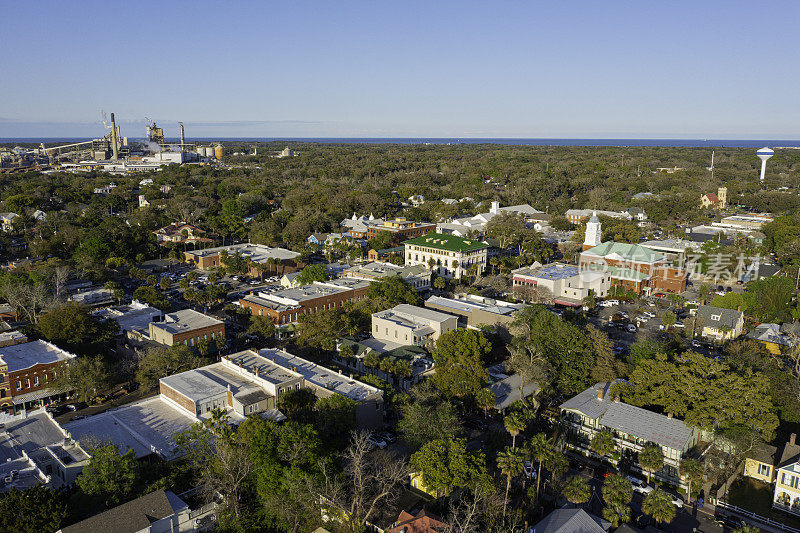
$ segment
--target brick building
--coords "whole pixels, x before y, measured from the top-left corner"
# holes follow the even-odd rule
[[[364,298],[370,283],[363,280],[344,278],[326,282],[315,282],[309,285],[294,287],[272,292],[261,292],[256,295],[248,295],[239,300],[239,305],[249,310],[252,316],[268,316],[278,325],[296,322],[301,315],[312,314],[322,310],[340,308],[347,302],[354,302]]]
[[[56,375],[56,368],[60,363],[74,359],[76,356],[59,348],[53,344],[40,340],[25,342],[4,346],[0,350],[0,409],[15,409],[29,408],[35,405],[47,403],[50,399],[61,396],[65,391],[58,391],[49,389],[48,384]],[[27,340],[23,335],[20,339]]]
[[[225,332],[224,323],[217,319],[190,309],[186,309],[164,315],[164,322],[152,322],[148,323],[149,339],[160,344],[171,346],[178,344],[194,347],[202,340],[208,341],[210,351],[216,350],[215,340],[219,335],[224,336]]]
[[[249,272],[249,276],[256,277],[260,275],[257,265],[269,265],[273,268],[282,272],[292,272],[299,269],[297,259],[302,254],[282,248],[275,248],[258,244],[243,243],[232,245],[184,252],[186,262],[194,264],[201,269],[206,270],[216,267],[224,266],[222,261],[223,251],[231,256],[238,254],[254,264]]]

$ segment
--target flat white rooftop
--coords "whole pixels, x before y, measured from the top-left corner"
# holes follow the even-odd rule
[[[263,263],[270,258],[274,259],[289,260],[297,258],[300,254],[283,248],[275,248],[264,245],[244,243],[192,251],[188,253],[197,257],[204,257],[216,255],[220,253],[224,250],[231,254],[238,253],[256,263]]]
[[[477,311],[483,311],[500,315],[510,315],[520,310],[524,309],[525,305],[517,304],[476,295],[464,294],[460,294],[453,298],[445,298],[438,296],[432,296],[428,298],[426,302],[453,309],[454,311],[467,314]]]
[[[32,367],[38,364],[43,364],[54,363],[74,359],[76,356],[59,348],[51,343],[41,340],[37,340],[29,342],[13,345],[0,348],[0,358],[8,367],[9,372],[21,371]]]
[[[224,324],[223,322],[217,319],[191,309],[186,309],[166,314],[163,322],[156,323],[155,327],[173,334],[177,334],[201,328]]]
[[[261,349],[258,354],[302,375],[306,382],[333,391],[356,401],[361,401],[380,392],[379,389],[352,379],[348,376],[278,349]]]

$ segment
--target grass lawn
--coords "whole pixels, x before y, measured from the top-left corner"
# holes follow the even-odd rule
[[[748,510],[757,514],[796,528],[800,528],[800,518],[791,515],[785,512],[772,509],[773,487],[763,482],[748,478],[740,478],[731,487],[727,496],[727,501],[732,505]]]

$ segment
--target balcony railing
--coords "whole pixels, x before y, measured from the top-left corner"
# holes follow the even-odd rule
[[[779,501],[774,501],[772,507],[774,508],[800,516],[800,504],[792,505],[788,503],[784,503]]]

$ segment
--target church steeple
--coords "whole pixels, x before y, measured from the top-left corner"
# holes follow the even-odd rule
[[[583,246],[583,251],[592,248],[601,244],[601,237],[602,233],[601,224],[595,210],[586,225],[585,238]]]

